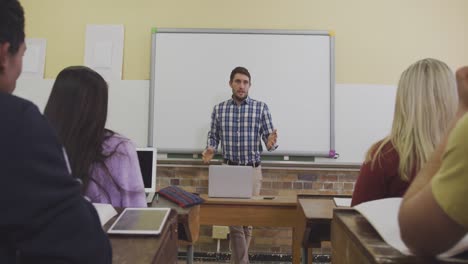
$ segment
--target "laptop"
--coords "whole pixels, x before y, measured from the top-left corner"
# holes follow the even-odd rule
[[[253,178],[254,168],[250,166],[240,166],[218,165],[209,165],[208,186],[208,197],[231,198],[251,198],[253,194]]]
[[[155,148],[137,148],[137,153],[145,190],[146,197],[147,203],[151,203],[154,199],[156,187],[156,160],[157,152]]]

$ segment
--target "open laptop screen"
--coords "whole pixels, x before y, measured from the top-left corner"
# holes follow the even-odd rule
[[[138,148],[137,151],[139,162],[140,167],[143,179],[145,190],[150,191],[155,191],[156,165],[155,149],[151,148]]]
[[[208,196],[211,197],[234,198],[251,198],[253,193],[253,175],[254,171],[253,167],[249,166],[240,166],[218,165],[209,165]]]

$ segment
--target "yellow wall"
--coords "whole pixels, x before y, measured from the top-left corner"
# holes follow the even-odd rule
[[[148,79],[149,75],[151,27],[216,28],[273,29],[303,29],[334,30],[336,34],[336,83],[360,83],[395,84],[400,74],[405,68],[418,59],[426,57],[434,57],[446,62],[453,68],[468,64],[468,0],[27,0],[20,0],[25,9],[27,22],[26,29],[27,38],[47,38],[47,46],[45,78],[54,78],[61,69],[70,65],[83,64],[85,35],[86,24],[123,24],[125,28],[123,79]]]

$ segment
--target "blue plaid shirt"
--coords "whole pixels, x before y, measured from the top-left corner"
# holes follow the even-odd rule
[[[267,145],[268,135],[274,131],[271,115],[266,104],[248,97],[239,105],[232,99],[222,102],[214,107],[211,117],[211,127],[208,135],[207,146],[217,149],[220,142],[221,144],[223,158],[242,164],[246,164],[250,162],[259,162],[262,149],[261,138]],[[278,146],[274,146],[270,151],[274,150]]]

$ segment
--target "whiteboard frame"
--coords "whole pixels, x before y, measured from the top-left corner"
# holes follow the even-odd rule
[[[156,45],[157,33],[183,33],[206,34],[256,34],[279,35],[310,35],[329,36],[330,40],[330,113],[330,152],[306,152],[300,151],[292,152],[282,152],[278,151],[272,152],[263,152],[262,155],[289,156],[308,156],[334,158],[336,157],[335,144],[335,104],[334,100],[335,96],[335,46],[334,33],[330,31],[320,30],[283,30],[261,29],[223,29],[169,28],[153,28],[152,31],[151,57],[150,64],[150,79],[149,104],[148,147],[154,147],[153,137],[154,131],[154,107],[155,79]],[[158,149],[158,153],[170,153],[193,154],[199,153],[203,150],[183,149]]]

